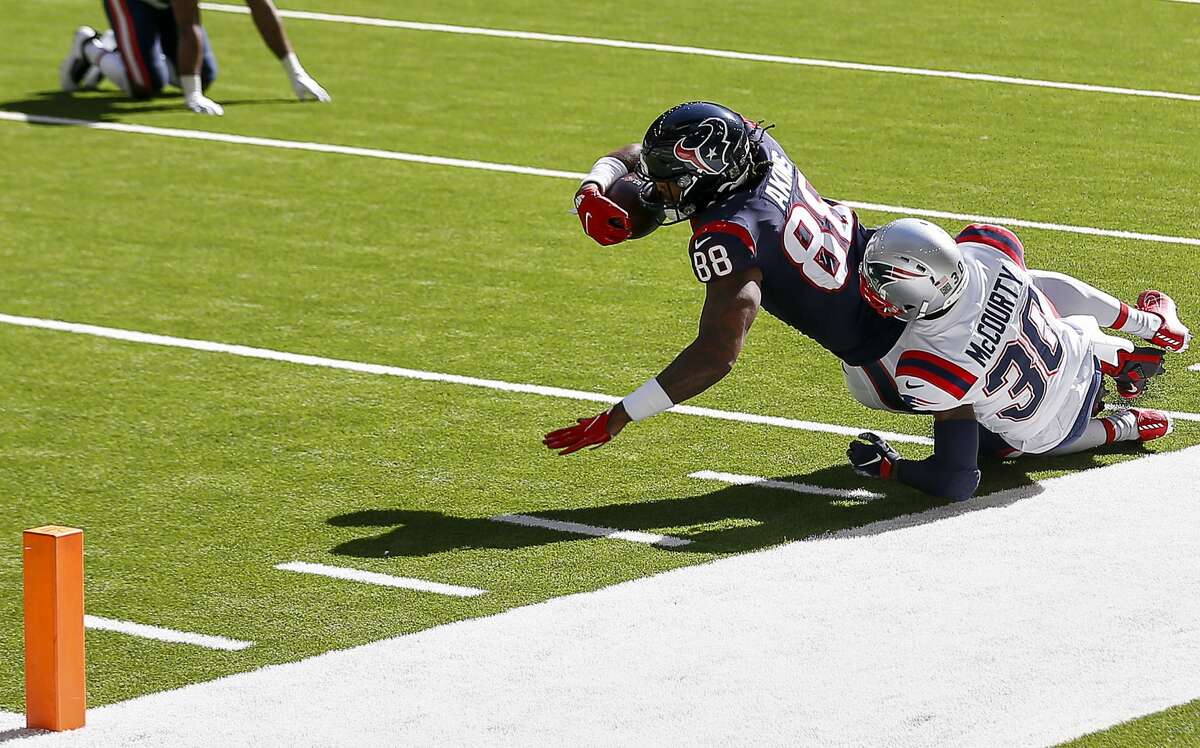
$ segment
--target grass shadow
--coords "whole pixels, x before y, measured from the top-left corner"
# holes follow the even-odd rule
[[[132,99],[117,91],[99,91],[72,94],[59,90],[32,93],[29,98],[0,102],[0,109],[32,115],[111,122],[119,122],[125,116],[164,111],[185,111],[179,92],[165,92],[148,99]],[[220,104],[225,108],[250,105],[269,104],[274,105],[304,103],[295,99],[283,98],[264,99],[220,100]]]
[[[1029,474],[1046,471],[1076,472],[1101,465],[1095,452],[1059,457],[1028,457],[1006,462],[988,461],[980,465],[985,476],[975,499],[952,504],[895,483],[867,483],[866,487],[886,494],[885,499],[863,500],[805,494],[755,485],[725,486],[703,494],[565,510],[549,508],[534,512],[538,517],[625,530],[639,530],[683,536],[692,542],[669,551],[726,554],[757,550],[787,542],[829,535],[850,536],[882,533],[974,511],[1008,505],[1037,496],[1042,490]],[[332,549],[333,554],[361,557],[424,556],[455,550],[476,549],[511,549],[575,540],[583,536],[547,529],[494,522],[489,519],[459,517],[427,510],[397,508],[356,511],[332,517],[326,522],[332,526],[372,528],[376,533],[341,543]],[[841,464],[802,475],[781,476],[775,479],[835,488],[860,488],[865,483]],[[1106,454],[1145,454],[1141,444],[1126,443],[1107,450]]]

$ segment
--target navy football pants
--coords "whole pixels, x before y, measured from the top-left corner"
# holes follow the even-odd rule
[[[168,62],[178,70],[177,54],[178,38],[175,20],[171,9],[160,9],[139,0],[104,0],[105,11],[116,35],[118,49],[124,63],[133,95],[140,98],[147,97],[159,91],[169,79]],[[205,31],[203,35],[203,58],[201,68],[202,87],[206,89],[217,76],[217,64]]]

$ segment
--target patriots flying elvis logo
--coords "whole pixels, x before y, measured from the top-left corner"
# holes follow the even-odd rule
[[[699,171],[705,174],[716,175],[723,173],[729,166],[727,158],[731,144],[727,124],[722,118],[712,117],[705,120],[691,133],[678,141],[674,148],[674,155],[682,161],[691,164]]]

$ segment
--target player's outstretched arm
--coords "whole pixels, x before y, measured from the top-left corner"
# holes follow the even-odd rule
[[[934,455],[921,461],[906,460],[882,438],[870,432],[859,435],[859,441],[851,442],[846,455],[857,473],[865,476],[897,480],[927,493],[957,501],[966,500],[972,496],[979,484],[980,474],[977,464],[978,448],[978,425],[971,405],[965,405],[934,414]]]
[[[623,242],[633,235],[628,213],[605,195],[613,184],[630,172],[635,170],[641,153],[641,144],[630,144],[597,160],[575,194],[576,211],[585,234],[604,247]]]
[[[325,89],[305,71],[294,51],[283,27],[282,20],[272,0],[246,0],[256,27],[264,43],[281,62],[297,97],[301,100],[331,101],[331,97]]]
[[[706,284],[706,296],[697,338],[674,359],[658,376],[651,379],[608,411],[591,418],[578,419],[576,425],[551,432],[544,437],[544,445],[566,455],[588,446],[599,447],[614,437],[632,421],[642,420],[665,410],[708,389],[731,371],[761,304],[761,271],[755,267]]]
[[[205,96],[203,90],[200,75],[203,51],[203,34],[201,26],[198,0],[172,0],[172,12],[177,26],[178,42],[178,70],[180,86],[184,94],[185,104],[194,112],[212,115],[223,115],[223,107]]]

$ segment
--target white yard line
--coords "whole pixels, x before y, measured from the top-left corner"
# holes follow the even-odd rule
[[[450,158],[376,149],[248,136],[188,129],[166,128],[141,125],[75,119],[0,110],[0,121],[82,127],[95,130],[217,142],[381,159],[525,175],[578,180],[584,177],[583,173],[465,159]],[[903,215],[914,215],[972,222],[982,222],[1076,234],[1195,246],[1200,246],[1200,238],[1157,234],[1125,230],[1062,224],[1010,217],[982,215],[849,200],[839,201],[856,209]]]
[[[569,744],[588,734],[607,744],[759,744],[931,746],[952,745],[1050,745],[1200,697],[1200,564],[1200,504],[1189,487],[1200,481],[1200,447],[1048,479],[1037,496],[995,507],[984,496],[955,506],[961,513],[946,518],[937,508],[868,535],[821,537],[697,565],[344,650],[93,709],[85,730],[27,738],[29,746],[390,745]],[[1144,495],[1148,479],[1162,475],[1150,504],[1129,498]]]
[[[1154,408],[1174,419],[1183,421],[1200,422],[1200,413],[1185,412],[1161,410]],[[1123,410],[1132,407],[1139,407],[1122,404],[1106,404],[1105,410]]]
[[[0,323],[23,327],[43,329],[146,344],[228,354],[244,357],[434,382],[442,382],[510,392],[612,404],[619,402],[621,398],[604,394],[545,386],[501,381],[299,354],[240,345],[162,335],[55,320],[0,314]],[[852,436],[862,432],[862,428],[682,405],[676,405],[668,412],[725,420]],[[892,441],[932,445],[932,440],[926,437],[877,431],[884,438]]]
[[[691,473],[688,477],[737,485],[748,485],[766,488],[778,489],[802,493],[849,499],[866,500],[885,498],[884,495],[859,488],[853,489],[837,489],[796,482],[775,480],[757,476],[704,470]]]
[[[295,561],[275,565],[275,569],[381,586],[433,593],[455,597],[473,597],[486,594],[487,590],[470,587],[454,585],[407,577],[403,577],[357,569],[314,563]]]
[[[668,547],[677,547],[689,545],[692,541],[671,536],[638,531],[624,530],[551,519],[527,515],[509,515],[492,516],[491,521],[553,530],[589,536],[615,539],[644,544]]]
[[[289,18],[409,30],[604,47],[811,67],[940,78],[1119,95],[1193,101],[1200,101],[1200,94],[1195,94],[1046,80],[1000,75],[862,63],[857,62],[753,53],[678,45],[639,42],[602,38],[395,20],[361,16],[290,10],[279,10],[281,16]],[[248,7],[216,3],[200,3],[205,10],[243,14],[250,13]]]
[[[84,620],[86,628],[120,633],[136,637],[171,643],[187,644],[216,650],[237,651],[253,646],[254,642],[237,640],[221,636],[192,633],[127,621],[111,619],[92,615],[85,615]]]

